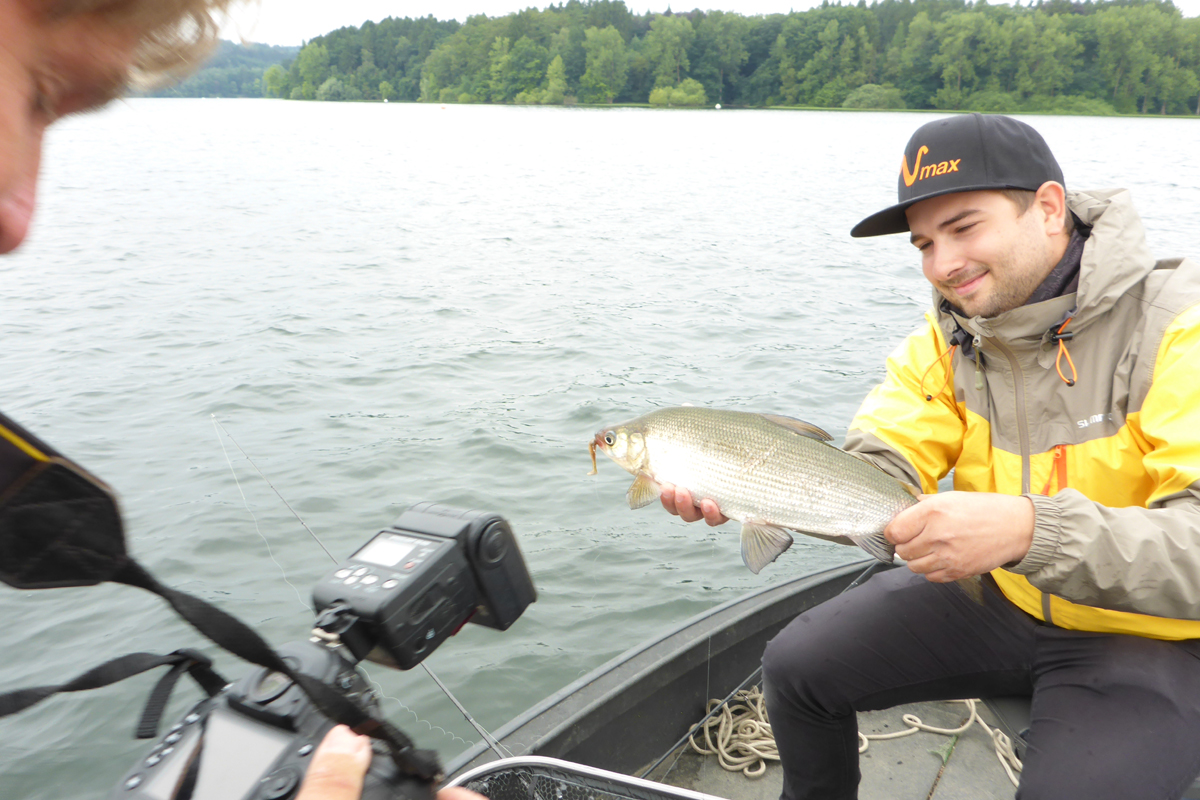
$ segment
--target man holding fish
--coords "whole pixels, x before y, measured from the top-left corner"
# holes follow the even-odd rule
[[[854,798],[859,779],[855,712],[917,701],[1033,693],[1032,720],[1018,796],[1025,798],[1180,798],[1200,771],[1200,263],[1178,259],[1154,261],[1127,191],[1068,192],[1058,163],[1037,131],[1011,118],[973,114],[936,120],[919,128],[903,153],[897,203],[855,225],[853,237],[908,232],[934,291],[934,308],[889,359],[886,379],[867,396],[850,427],[844,449],[925,493],[888,522],[882,532],[909,568],[892,570],[798,617],[768,645],[763,662],[768,709],[784,767],[783,798]],[[663,479],[657,486],[665,509],[689,521],[726,522],[720,498]],[[971,599],[952,582],[982,575],[982,602]],[[938,481],[953,470],[955,491],[936,494]]]

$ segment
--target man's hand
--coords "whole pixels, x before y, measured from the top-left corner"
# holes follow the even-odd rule
[[[330,730],[315,751],[299,793],[296,800],[360,800],[365,775],[370,763],[372,752],[369,737],[355,734],[346,725],[338,725]],[[488,800],[481,795],[461,787],[448,787],[437,792],[437,800]]]
[[[709,498],[703,499],[698,508],[694,503],[691,493],[686,489],[665,483],[660,485],[662,492],[660,498],[663,507],[670,513],[679,517],[688,522],[696,522],[702,518],[711,526],[718,526],[730,520],[720,512],[717,502]]]
[[[948,582],[981,574],[1024,558],[1032,544],[1035,514],[1032,502],[1026,497],[988,493],[949,492],[932,495],[921,495],[919,503],[899,513],[884,530],[885,537],[896,546],[896,553],[907,561],[909,569],[935,582]]]
[[[360,800],[365,775],[369,766],[372,754],[369,737],[355,734],[346,725],[337,725],[329,731],[315,751],[296,800]]]

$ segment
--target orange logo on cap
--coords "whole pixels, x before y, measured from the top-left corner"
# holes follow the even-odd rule
[[[921,162],[922,155],[929,153],[929,149],[925,146],[921,146],[918,150],[912,171],[908,168],[906,155],[902,155],[902,177],[906,187],[911,187],[916,181],[931,177],[959,171],[959,165],[962,159],[956,159],[944,161],[922,167]]]

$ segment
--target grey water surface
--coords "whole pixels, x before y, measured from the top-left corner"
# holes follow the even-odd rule
[[[855,242],[847,233],[859,218],[893,202],[899,154],[909,135],[929,115],[760,111],[663,111],[166,99],[129,101],[88,117],[68,119],[50,134],[37,226],[23,251],[0,262],[0,409],[114,485],[122,497],[131,549],[164,582],[204,597],[253,624],[277,645],[307,635],[309,587],[331,566],[327,557],[213,420],[217,418],[336,556],[346,556],[411,503],[424,500],[499,511],[513,523],[541,596],[506,634],[469,626],[427,660],[481,723],[493,728],[624,650],[712,606],[781,579],[862,557],[860,551],[805,538],[757,577],[741,565],[736,527],[687,526],[653,507],[632,513],[624,504],[629,475],[605,460],[590,478],[586,443],[598,427],[674,403],[793,414],[840,436],[898,340],[919,324],[930,295],[906,236]],[[233,678],[248,667],[208,645],[152,595],[123,586],[0,592],[0,691],[62,681],[123,652],[201,647]],[[1060,156],[1070,188],[1132,188],[1158,256],[1187,254],[1200,226],[1200,122],[1193,119],[1031,118]],[[145,747],[131,735],[155,675],[101,690],[57,697],[0,724],[0,798],[102,798]],[[394,722],[448,759],[478,737],[421,669],[404,674],[370,666]],[[177,716],[198,694],[182,682],[169,713]]]

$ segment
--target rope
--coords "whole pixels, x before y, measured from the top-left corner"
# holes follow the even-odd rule
[[[697,744],[695,735],[688,738],[693,750],[703,755],[715,754],[723,768],[729,771],[741,771],[749,778],[757,778],[766,773],[766,760],[779,761],[778,750],[768,721],[761,688],[757,687],[737,692],[732,701],[724,705],[720,712],[704,723],[700,730],[703,734],[704,745]],[[713,698],[705,711],[711,712],[721,701]]]
[[[740,771],[750,778],[757,778],[765,774],[767,760],[779,761],[779,757],[760,687],[737,692],[732,701],[701,726],[704,744],[698,744],[694,735],[688,739],[693,749],[703,755],[715,754],[723,768],[729,771]],[[886,734],[865,734],[859,731],[859,754],[867,751],[870,742],[902,738],[922,731],[939,735],[956,736],[963,734],[975,724],[980,725],[992,741],[997,758],[1014,787],[1018,786],[1022,763],[1016,754],[1010,738],[1000,730],[991,728],[978,714],[976,699],[950,701],[965,703],[970,713],[965,723],[957,728],[942,728],[926,724],[917,715],[905,714],[901,718],[908,729]],[[709,700],[707,711],[711,713],[720,700]]]

